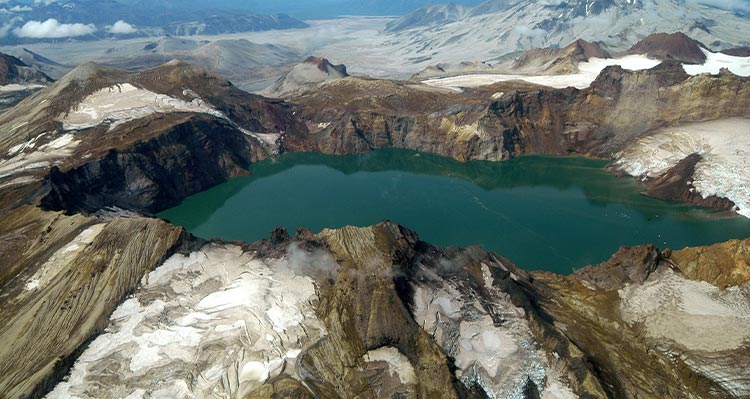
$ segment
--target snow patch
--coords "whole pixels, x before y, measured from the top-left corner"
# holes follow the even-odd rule
[[[722,68],[726,68],[733,73],[740,76],[750,76],[750,57],[738,57],[720,53],[715,53],[705,49],[701,49],[707,58],[704,64],[696,65],[683,65],[684,70],[691,75],[695,75],[703,73],[718,74]]]
[[[53,254],[34,274],[25,285],[26,291],[31,291],[45,286],[60,273],[74,266],[73,262],[81,252],[85,250],[86,246],[90,245],[103,230],[107,223],[102,223],[91,226],[79,233],[73,240]]]
[[[587,88],[607,66],[618,65],[625,69],[632,70],[641,70],[653,68],[661,62],[642,55],[631,55],[622,58],[608,59],[591,58],[588,62],[583,62],[578,65],[579,73],[564,75],[531,75],[509,74],[474,74],[451,77],[427,79],[421,83],[436,87],[451,89],[455,91],[461,91],[461,88],[472,88],[501,82],[518,80],[540,85],[557,88],[575,87],[581,89]]]
[[[415,288],[414,301],[414,318],[455,361],[456,376],[470,386],[480,386],[490,398],[507,398],[523,397],[523,389],[529,379],[545,390],[545,381],[555,381],[554,369],[545,366],[545,353],[537,348],[523,309],[517,307],[511,302],[510,297],[492,286],[492,276],[488,266],[482,265],[485,288],[496,298],[489,306],[479,301],[474,292],[458,282],[446,281],[430,270],[422,269],[427,277]],[[492,318],[501,318],[505,321],[497,326]]]
[[[216,110],[199,98],[194,98],[189,102],[166,95],[157,93],[141,88],[136,87],[128,83],[124,83],[101,89],[89,95],[67,113],[59,116],[58,120],[63,123],[63,130],[79,130],[94,127],[106,122],[109,123],[109,129],[130,121],[142,118],[157,113],[189,112],[204,113],[227,119],[220,111]]]
[[[36,151],[30,152],[25,151],[34,149],[38,139],[47,133],[43,133],[38,136],[25,143],[12,147],[7,153],[11,158],[0,162],[0,178],[2,178],[27,172],[49,167],[53,162],[64,158],[70,156],[79,143],[72,134],[65,134],[40,147]]]
[[[647,178],[658,177],[688,156],[695,153],[700,154],[702,158],[698,163],[693,178],[693,185],[698,193],[705,198],[712,196],[727,198],[735,203],[739,214],[750,218],[750,118],[729,118],[720,120],[686,124],[678,127],[664,128],[647,137],[642,138],[616,155],[614,165],[620,170],[632,176]]]
[[[387,363],[391,376],[396,375],[402,384],[416,384],[418,381],[413,367],[408,358],[395,347],[388,346],[368,351],[364,356],[364,361],[367,362],[379,362],[378,361]]]
[[[303,350],[325,334],[325,327],[318,318],[312,304],[318,299],[312,278],[299,275],[283,260],[268,260],[256,259],[236,245],[207,245],[200,250],[186,255],[174,255],[143,279],[141,288],[112,314],[107,331],[95,339],[75,364],[68,379],[55,387],[48,398],[90,398],[111,396],[102,387],[118,386],[120,396],[145,397],[244,397],[258,385],[282,373],[295,374],[295,368],[289,365]],[[108,372],[114,363],[119,364],[118,374]]]

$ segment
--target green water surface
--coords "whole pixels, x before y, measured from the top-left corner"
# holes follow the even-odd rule
[[[640,187],[633,179],[615,177],[604,170],[605,162],[581,158],[531,156],[500,163],[490,162],[462,163],[446,158],[400,150],[383,150],[357,156],[331,156],[314,153],[291,154],[251,165],[251,176],[238,178],[185,199],[182,204],[158,215],[184,227],[197,236],[250,242],[266,237],[274,227],[284,226],[292,232],[301,225],[315,231],[347,225],[366,226],[390,219],[418,232],[423,240],[442,246],[452,245],[465,246],[477,244],[508,257],[522,267],[568,273],[583,266],[604,261],[621,246],[649,243],[672,248],[707,244],[750,236],[750,219],[649,198],[639,194]]]

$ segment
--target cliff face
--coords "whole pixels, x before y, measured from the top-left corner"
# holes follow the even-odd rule
[[[589,89],[534,89],[534,85],[505,83],[459,93],[453,93],[391,82],[360,80],[349,80],[322,86],[318,92],[294,100],[303,110],[303,117],[315,132],[305,137],[295,137],[299,146],[335,153],[359,152],[368,148],[401,147],[433,152],[461,160],[488,159],[504,159],[528,153],[563,154],[573,152],[607,158],[634,138],[655,128],[679,121],[692,121],[746,114],[747,97],[743,95],[750,88],[746,79],[731,75],[689,77],[678,63],[666,63],[652,70],[634,72],[615,67],[607,67]],[[334,107],[329,98],[338,98],[343,106]]]
[[[42,199],[42,206],[48,209],[90,213],[109,207],[150,212],[157,212],[173,206],[186,197],[227,180],[247,173],[246,167],[252,162],[267,156],[262,147],[224,121],[201,117],[195,117],[167,129],[158,136],[135,144],[131,147],[122,150],[112,149],[104,156],[65,171],[53,167],[48,177],[49,194]]]

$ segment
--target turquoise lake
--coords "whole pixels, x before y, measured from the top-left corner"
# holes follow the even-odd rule
[[[640,195],[641,186],[631,178],[616,177],[605,171],[606,162],[574,157],[528,156],[505,162],[476,162],[462,163],[446,158],[400,150],[382,150],[355,156],[331,156],[314,153],[290,154],[251,165],[249,176],[238,178],[187,198],[181,204],[157,215],[186,228],[196,236],[252,242],[267,237],[275,227],[284,226],[292,233],[300,225],[315,231],[347,225],[367,226],[387,218],[416,231],[423,240],[442,246],[480,245],[512,260],[521,267],[567,273],[584,266],[604,261],[621,246],[653,243],[662,248],[678,248],[701,245],[750,236],[750,219]]]

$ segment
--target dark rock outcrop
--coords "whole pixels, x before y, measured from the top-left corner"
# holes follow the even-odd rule
[[[668,200],[677,200],[705,207],[717,209],[732,210],[735,208],[735,204],[731,201],[725,198],[721,198],[714,196],[704,197],[696,191],[693,185],[693,180],[696,166],[702,157],[698,154],[691,154],[671,168],[664,174],[656,178],[645,180],[646,189],[645,194],[651,197]]]
[[[590,266],[580,269],[575,272],[575,276],[583,280],[591,283],[600,288],[607,290],[615,290],[632,283],[641,284],[655,271],[658,266],[661,259],[660,250],[652,245],[645,245],[638,247],[623,247],[606,262],[596,266]]]
[[[48,209],[75,212],[92,213],[108,207],[155,213],[175,205],[184,198],[234,177],[248,173],[245,168],[251,163],[264,156],[263,152],[246,136],[224,121],[208,117],[196,117],[170,128],[157,137],[136,144],[124,151],[112,149],[102,158],[65,171],[53,167],[48,177],[50,193],[42,199],[42,206]]]

